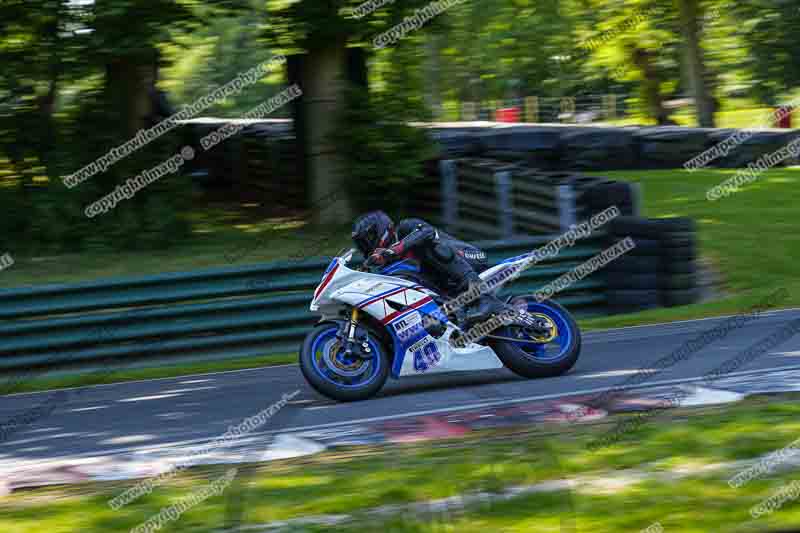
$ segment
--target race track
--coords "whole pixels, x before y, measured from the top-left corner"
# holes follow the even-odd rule
[[[306,385],[297,366],[293,365],[72,389],[52,413],[10,434],[0,446],[0,478],[20,476],[48,465],[94,464],[100,478],[131,477],[141,472],[123,470],[137,458],[150,461],[175,456],[175,452],[213,440],[232,426],[272,406],[283,394],[300,393],[260,428],[240,439],[216,459],[235,461],[236,449],[266,450],[276,435],[329,429],[351,425],[524,402],[544,401],[566,396],[595,394],[625,384],[625,380],[726,319],[720,318],[610,330],[585,334],[581,358],[570,374],[552,379],[523,380],[506,371],[412,378],[398,382],[390,380],[379,398],[359,403],[339,404],[323,399]],[[637,385],[637,389],[669,385],[699,383],[704,375],[752,345],[800,317],[800,310],[768,312]],[[793,376],[792,370],[800,370],[800,335],[796,335],[725,376],[729,379],[757,379],[767,383],[779,374]],[[55,393],[51,392],[7,396],[0,400],[0,424],[45,402]],[[800,371],[796,387],[800,391]]]

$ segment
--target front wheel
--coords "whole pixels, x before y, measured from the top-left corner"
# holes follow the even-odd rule
[[[581,334],[578,326],[568,311],[559,304],[550,300],[539,302],[532,296],[522,296],[513,299],[510,304],[527,310],[531,314],[545,316],[555,327],[552,339],[545,343],[530,343],[531,337],[521,332],[519,328],[505,327],[498,330],[497,335],[508,338],[519,338],[521,342],[516,342],[492,339],[490,345],[504,365],[516,374],[526,378],[551,377],[561,375],[570,370],[578,360],[581,348]]]
[[[341,325],[335,323],[324,323],[314,328],[305,338],[300,353],[300,368],[305,378],[312,387],[326,397],[339,401],[355,401],[370,398],[380,390],[388,377],[390,363],[388,354],[376,335],[371,332],[367,334],[372,358],[363,359],[354,355],[346,356],[343,342],[337,336]]]

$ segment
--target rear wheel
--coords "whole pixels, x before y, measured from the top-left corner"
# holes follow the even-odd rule
[[[546,300],[539,302],[532,296],[524,296],[513,299],[510,303],[515,306],[524,306],[528,312],[537,315],[543,315],[553,323],[556,329],[554,338],[546,343],[516,342],[492,339],[490,344],[504,365],[516,374],[527,378],[550,377],[561,375],[570,370],[577,361],[581,348],[581,334],[578,326],[567,310],[554,301]],[[521,341],[531,340],[531,337],[521,332],[518,328],[506,327],[497,330],[497,336],[520,338]]]
[[[363,359],[354,355],[346,356],[344,344],[337,336],[340,326],[336,323],[324,323],[314,328],[305,338],[300,353],[300,368],[305,378],[312,387],[324,396],[339,401],[356,401],[370,398],[382,388],[389,374],[390,360],[385,348],[372,331],[368,333],[368,343],[372,357]]]

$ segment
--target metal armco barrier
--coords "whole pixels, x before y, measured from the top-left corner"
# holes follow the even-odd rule
[[[215,360],[296,352],[304,336],[317,319],[308,309],[312,293],[330,259],[315,258],[294,262],[278,262],[261,265],[72,284],[0,290],[0,374],[36,374],[48,371],[83,372],[104,368],[158,366],[190,361]],[[532,292],[596,254],[604,247],[604,235],[598,235],[563,250],[557,257],[528,269],[504,291],[516,294]],[[605,280],[599,273],[590,276],[555,297],[579,316],[602,314],[606,299]],[[551,239],[536,237],[503,242],[476,243],[487,251],[492,262],[522,254],[546,244]]]

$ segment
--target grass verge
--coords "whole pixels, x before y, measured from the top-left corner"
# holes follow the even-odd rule
[[[208,499],[164,527],[163,531],[213,531],[221,528],[232,507],[240,506],[245,525],[323,514],[354,514],[378,506],[428,500],[476,491],[497,491],[505,487],[561,479],[575,480],[573,489],[534,494],[469,510],[463,515],[450,518],[446,531],[561,531],[563,519],[574,523],[568,531],[638,531],[658,521],[666,531],[763,531],[800,523],[800,506],[788,502],[779,510],[759,520],[756,529],[743,526],[749,519],[748,511],[792,479],[786,473],[767,474],[735,490],[726,481],[739,470],[700,470],[704,466],[756,457],[784,447],[800,434],[800,406],[797,395],[752,398],[740,403],[714,407],[669,410],[611,446],[590,452],[586,444],[611,428],[624,414],[590,426],[542,426],[520,430],[485,430],[465,438],[417,444],[339,449],[310,458],[240,466],[239,476],[223,496]],[[0,530],[16,533],[126,531],[222,475],[231,465],[195,468],[116,512],[107,507],[108,500],[131,486],[133,482],[100,482],[22,491],[0,499]],[[346,527],[310,527],[294,531],[442,531],[441,524],[419,523],[406,517],[377,525],[374,518]]]
[[[350,227],[317,227],[298,217],[271,218],[254,220],[245,212],[231,208],[210,208],[205,211],[192,213],[194,233],[185,242],[164,250],[140,250],[120,251],[101,248],[91,248],[78,253],[52,255],[40,254],[33,256],[9,250],[15,261],[15,265],[0,272],[0,289],[56,283],[73,283],[111,278],[145,276],[171,272],[180,272],[258,264],[272,261],[331,255],[350,245]]]
[[[644,216],[657,218],[687,215],[697,221],[700,256],[718,270],[724,280],[723,292],[726,296],[717,301],[676,308],[660,309],[629,315],[604,317],[583,321],[582,325],[588,329],[628,326],[695,318],[736,314],[779,288],[785,288],[790,296],[781,306],[787,308],[800,307],[800,280],[798,264],[800,257],[800,236],[795,218],[796,207],[800,201],[800,168],[768,170],[752,183],[742,187],[738,193],[715,202],[706,200],[706,190],[733,176],[737,170],[703,170],[691,173],[677,170],[657,171],[622,171],[594,173],[612,178],[642,184]]]

